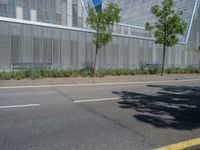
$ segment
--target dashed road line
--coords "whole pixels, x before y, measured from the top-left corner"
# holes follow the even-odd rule
[[[107,98],[95,99],[81,100],[75,100],[74,103],[80,103],[91,102],[95,102],[108,101],[118,100],[122,98],[123,97],[115,97],[113,98]]]
[[[31,107],[40,106],[40,104],[28,104],[24,105],[16,105],[4,106],[0,106],[0,109],[5,109],[12,108],[16,108],[27,107]]]

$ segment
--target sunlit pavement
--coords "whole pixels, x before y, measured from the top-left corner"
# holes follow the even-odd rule
[[[42,87],[6,89],[0,89],[0,148],[4,150],[10,150],[17,149],[21,150],[34,149],[38,150],[42,149],[53,150],[57,149],[60,150],[64,149],[75,150],[134,150],[146,150],[160,148],[169,145],[198,138],[200,137],[200,81],[182,81],[182,82],[144,83],[140,83],[117,85],[104,85],[68,87]]]

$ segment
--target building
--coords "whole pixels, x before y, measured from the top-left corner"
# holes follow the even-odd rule
[[[35,66],[42,64],[42,66],[49,65],[54,69],[80,69],[92,63],[94,58],[94,46],[92,42],[92,35],[94,32],[86,25],[85,21],[87,17],[88,8],[94,6],[91,0],[0,0],[0,70],[8,70],[13,69],[13,65],[20,64]],[[105,0],[102,5],[104,8],[108,2],[116,3],[122,10],[121,14],[122,18],[120,23],[114,26],[113,31],[113,41],[105,47],[101,49],[98,58],[97,66],[100,68],[138,68],[146,64],[161,64],[162,58],[162,46],[154,44],[154,38],[149,32],[144,30],[145,21],[154,22],[155,18],[150,14],[150,9],[153,4],[159,4],[162,0],[149,0],[145,1],[141,0]],[[174,9],[183,12],[183,18],[187,23],[187,30],[184,36],[180,36],[180,43],[173,47],[167,50],[166,63],[166,67],[176,67],[199,66],[200,56],[195,50],[200,46],[200,0],[175,0],[175,4]]]

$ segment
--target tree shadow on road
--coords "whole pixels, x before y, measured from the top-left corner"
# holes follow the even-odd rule
[[[175,86],[155,85],[148,85],[148,87],[155,88],[159,88],[159,90],[156,94],[152,95],[137,93],[136,92],[122,91],[121,92],[113,91],[113,93],[122,97],[122,101],[118,102],[121,108],[128,109],[134,109],[137,113],[133,116],[137,119],[141,121],[152,125],[161,128],[171,128],[181,130],[190,130],[200,128],[200,87]]]

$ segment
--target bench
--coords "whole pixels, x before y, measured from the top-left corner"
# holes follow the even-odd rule
[[[154,63],[150,63],[145,65],[145,69],[160,69],[161,68],[161,64]]]
[[[11,70],[20,69],[51,69],[52,65],[51,63],[13,63],[11,66]]]

